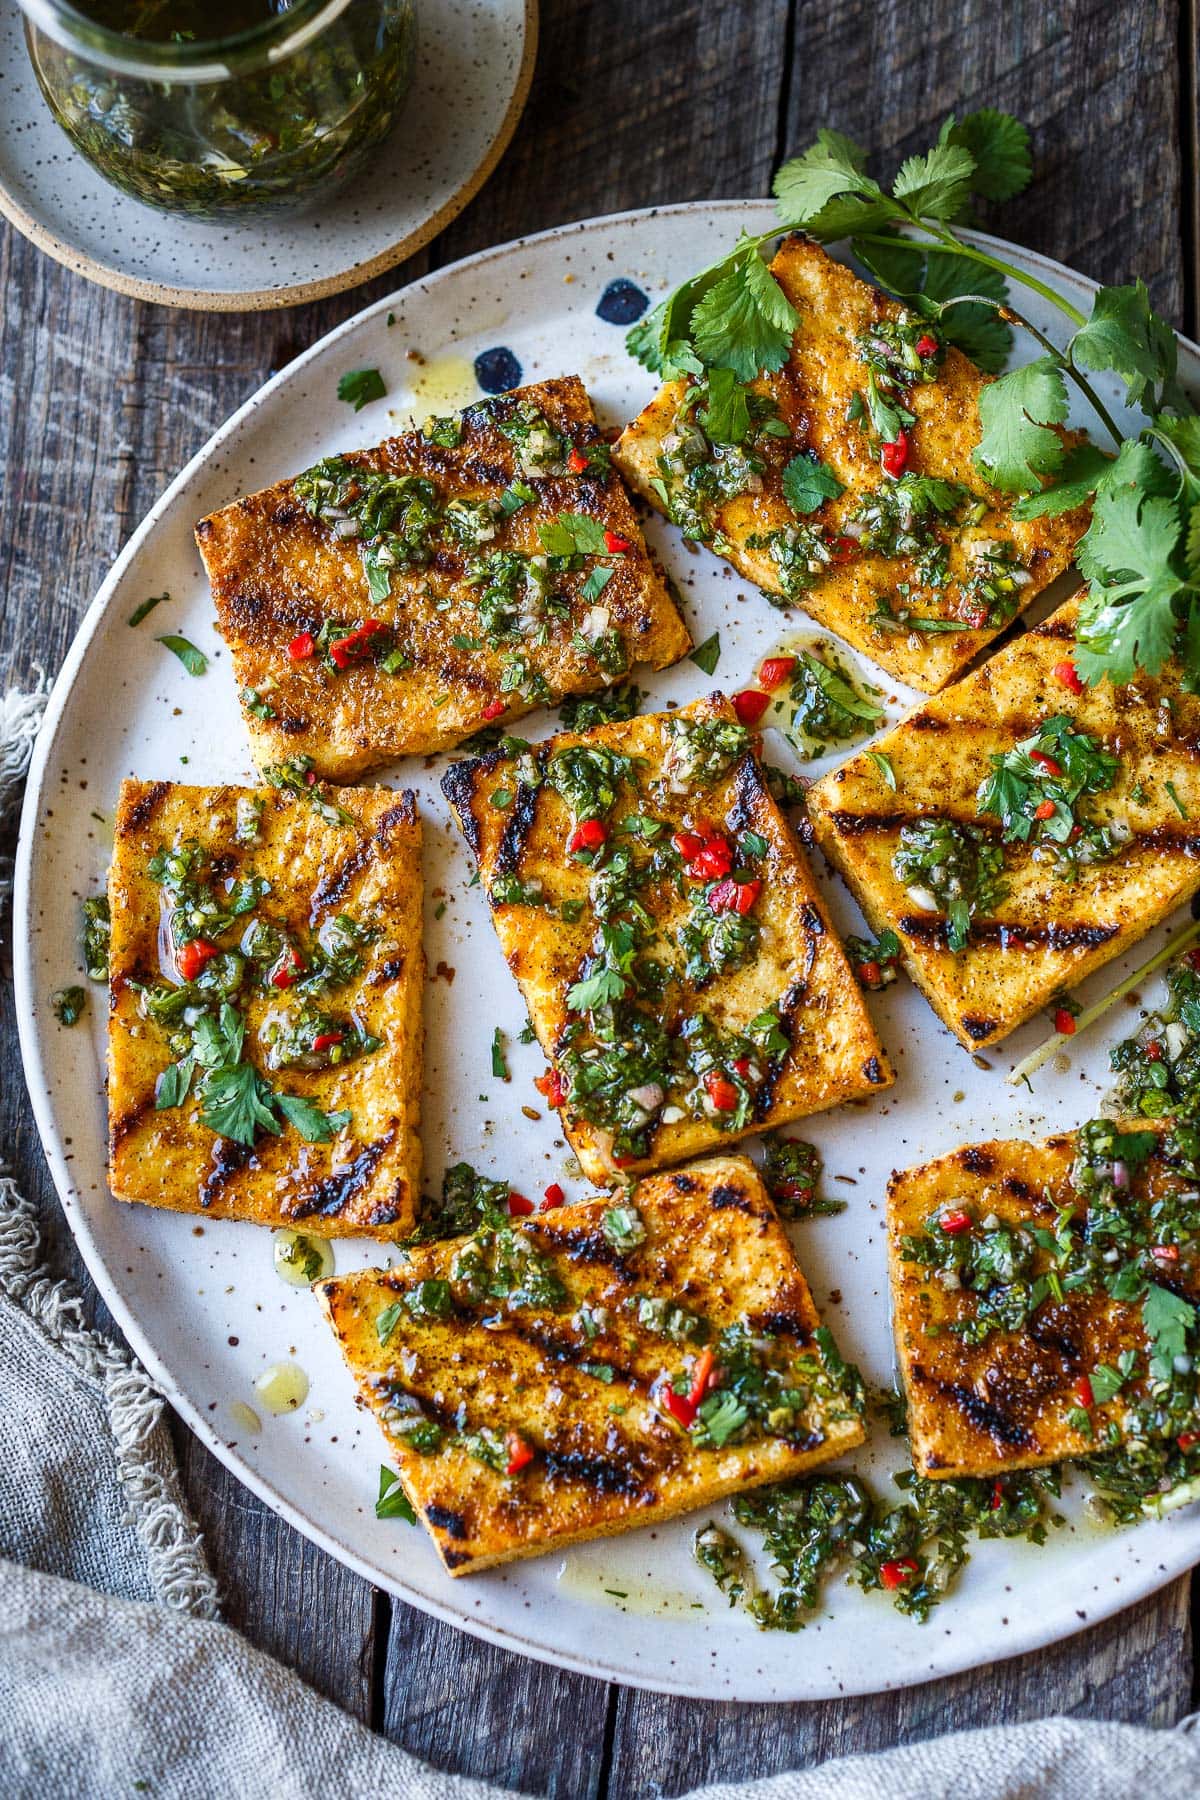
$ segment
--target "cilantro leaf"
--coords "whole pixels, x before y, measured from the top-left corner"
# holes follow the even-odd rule
[[[782,474],[782,487],[785,500],[796,514],[810,514],[818,510],[827,499],[835,499],[843,493],[844,487],[833,470],[811,451],[795,456],[785,467]]]
[[[1056,474],[1065,460],[1065,447],[1053,426],[1061,425],[1067,416],[1068,405],[1063,371],[1046,355],[1001,377],[981,391],[978,407],[983,434],[971,457],[977,468],[995,486],[1009,492],[1027,492],[1041,486],[1041,477]]]
[[[1139,279],[1130,285],[1102,287],[1097,293],[1090,318],[1076,333],[1070,345],[1071,360],[1093,371],[1112,370],[1127,386],[1129,403],[1156,412],[1169,400],[1174,404],[1183,398],[1177,384],[1177,341],[1173,329],[1151,308],[1145,284]],[[1159,388],[1161,398],[1155,399],[1154,388]]]
[[[260,1129],[279,1136],[281,1127],[270,1104],[273,1097],[264,1079],[251,1064],[240,1063],[235,1066],[217,1069],[208,1076],[203,1087],[201,1116],[204,1124],[216,1134],[243,1145],[252,1146]]]
[[[181,1061],[168,1066],[158,1080],[155,1097],[155,1109],[160,1111],[170,1109],[181,1105],[189,1092],[195,1068],[195,1058],[189,1055]]]
[[[768,269],[752,240],[738,247],[728,269],[701,297],[692,316],[692,340],[697,354],[706,365],[729,368],[746,383],[765,371],[777,371],[787,360],[798,319],[794,308]]]
[[[361,558],[370,600],[375,603],[385,600],[390,596],[392,567],[383,565],[378,559],[379,546],[371,545],[363,548]]]
[[[707,675],[711,676],[717,667],[721,649],[719,632],[714,631],[710,636],[689,653],[689,659]]]
[[[171,634],[158,637],[156,641],[168,648],[181,662],[189,675],[196,677],[202,676],[206,673],[208,665],[207,656],[185,637]]]
[[[1088,441],[1075,446],[1069,451],[1053,487],[1024,496],[1013,506],[1013,517],[1022,521],[1044,516],[1055,516],[1084,504],[1093,494],[1100,480],[1113,466],[1111,458]]]
[[[542,544],[548,555],[569,556],[576,554],[602,554],[606,551],[605,528],[601,521],[582,513],[561,513],[550,522],[539,524],[538,529]]]
[[[140,603],[129,617],[127,622],[130,627],[137,627],[159,605],[165,602],[169,602],[171,597],[169,591],[165,591],[161,594],[151,596]]]
[[[1174,1359],[1187,1353],[1187,1335],[1196,1325],[1196,1310],[1194,1306],[1164,1288],[1151,1283],[1142,1302],[1142,1322],[1152,1345],[1150,1360],[1150,1374],[1157,1380],[1171,1381]]]
[[[418,1523],[417,1515],[397,1475],[384,1464],[380,1468],[378,1497],[375,1504],[376,1518],[400,1517],[412,1526]]]
[[[1165,496],[1147,494],[1144,489],[1106,478],[1096,495],[1091,526],[1079,544],[1077,562],[1090,587],[1081,611],[1075,665],[1082,679],[1092,685],[1107,676],[1115,685],[1129,681],[1139,665],[1156,674],[1171,653],[1178,623],[1173,605],[1183,583],[1176,564],[1184,529],[1177,506]]]
[[[875,765],[888,787],[894,792],[897,788],[897,778],[889,756],[882,751],[868,750],[867,754],[869,758]]]
[[[902,164],[893,186],[893,196],[915,212],[940,220],[952,220],[961,216],[969,202],[976,165],[970,151],[961,143],[941,142],[923,155],[910,157]]]
[[[1023,124],[1011,115],[986,107],[957,120],[949,119],[941,130],[940,141],[966,147],[975,165],[971,186],[974,193],[987,200],[1004,201],[1015,197],[1027,187],[1032,177],[1032,163],[1029,132]]]
[[[881,200],[883,196],[878,184],[866,174],[866,152],[849,138],[833,130],[821,129],[814,144],[801,155],[783,164],[777,172],[772,185],[781,218],[785,225],[809,224],[835,197],[857,195],[871,201]]]
[[[580,599],[590,603],[597,601],[615,572],[611,564],[600,564],[593,567],[580,588]]]
[[[617,969],[603,968],[575,984],[568,990],[567,1005],[570,1011],[581,1013],[588,1012],[620,1000],[626,991],[626,980]]]
[[[987,373],[998,373],[1004,368],[1012,343],[1012,331],[985,300],[1005,303],[1008,287],[1001,273],[946,251],[928,251],[908,240],[898,237],[886,243],[852,243],[853,253],[878,283],[936,322],[940,336],[957,347]],[[983,300],[946,305],[963,295],[984,296]]]
[[[348,371],[338,380],[337,395],[340,400],[352,404],[356,413],[369,403],[386,396],[386,388],[379,370],[373,368]]]
[[[348,1109],[327,1113],[304,1097],[277,1092],[273,1097],[275,1104],[286,1119],[307,1143],[329,1142],[351,1123],[352,1115]]]
[[[707,383],[707,402],[700,418],[708,437],[715,443],[741,444],[746,436],[751,422],[746,389],[731,368],[715,368],[709,372]]]

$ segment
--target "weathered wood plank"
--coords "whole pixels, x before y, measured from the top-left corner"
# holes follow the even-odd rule
[[[819,1704],[770,1707],[693,1702],[621,1689],[618,1702],[608,1800],[641,1800],[648,1792],[666,1798],[707,1783],[764,1777],[782,1770],[808,1768],[837,1756],[866,1753],[960,1729],[1062,1714],[1155,1725],[1171,1725],[1189,1709],[1191,1693],[1191,1639],[1187,1582],[1181,1580],[1148,1601],[1080,1636],[1033,1655],[897,1693]],[[805,1655],[803,1634],[793,1640],[797,1660]],[[869,1633],[864,1627],[864,1656],[869,1656]],[[936,1620],[922,1630],[939,1630]]]
[[[414,1610],[393,1602],[387,1665],[387,1689],[380,1727],[389,1738],[439,1768],[491,1780],[505,1787],[558,1800],[599,1800],[611,1692],[605,1684],[506,1652],[459,1633]]]
[[[1183,233],[1181,208],[1179,10],[1173,0],[1154,5],[1126,0],[1015,0],[998,10],[992,0],[964,0],[950,8],[935,0],[830,0],[829,5],[797,8],[787,152],[801,149],[821,126],[834,126],[860,140],[889,173],[903,156],[927,147],[943,117],[985,106],[1001,107],[1026,120],[1034,134],[1036,180],[1021,199],[990,211],[989,228],[1108,282],[1145,278],[1155,304],[1174,322],[1183,318]]]

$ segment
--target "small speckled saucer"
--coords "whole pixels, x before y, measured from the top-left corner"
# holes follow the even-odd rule
[[[44,102],[26,52],[22,16],[15,6],[4,8],[0,21],[0,211],[37,246],[76,273],[139,299],[205,310],[236,311],[276,308],[313,300],[360,283],[402,261],[442,230],[484,184],[511,138],[530,87],[537,43],[537,0],[429,0],[419,8],[417,69],[405,111],[369,172],[301,212],[211,225],[152,210],[115,189],[75,152]]]

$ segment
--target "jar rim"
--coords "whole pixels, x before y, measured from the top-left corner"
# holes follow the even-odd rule
[[[287,11],[223,38],[186,42],[135,39],[89,18],[68,0],[18,0],[29,21],[61,45],[114,72],[160,80],[166,75],[184,82],[222,80],[255,64],[268,65],[284,60],[312,40],[346,10],[351,0],[299,0]]]

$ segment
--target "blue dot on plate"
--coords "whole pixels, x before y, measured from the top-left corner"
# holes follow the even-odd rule
[[[474,360],[474,372],[480,387],[488,394],[499,394],[520,386],[522,378],[522,366],[508,347],[498,346],[483,351]]]
[[[626,278],[618,278],[610,282],[604,291],[596,308],[597,315],[604,321],[614,325],[622,326],[631,324],[641,317],[649,306],[648,296],[633,282]]]

